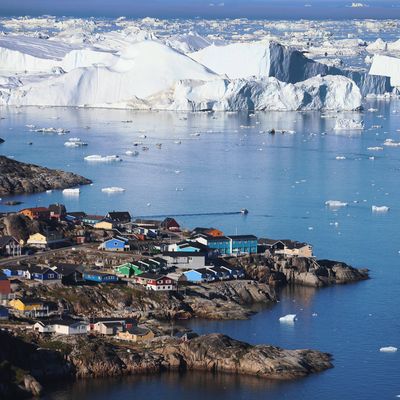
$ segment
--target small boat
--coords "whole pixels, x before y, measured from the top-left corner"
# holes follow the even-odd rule
[[[244,208],[243,207],[240,211],[241,214],[246,215],[249,213],[248,209]]]

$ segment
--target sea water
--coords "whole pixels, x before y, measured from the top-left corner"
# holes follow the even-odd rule
[[[332,353],[335,367],[327,372],[290,382],[280,382],[221,374],[186,373],[87,381],[56,389],[48,398],[61,399],[123,399],[134,397],[172,399],[181,398],[202,399],[206,397],[224,399],[391,399],[400,393],[400,354],[378,352],[384,346],[400,347],[399,290],[400,239],[398,231],[400,188],[400,148],[381,146],[386,139],[400,140],[400,101],[365,103],[365,109],[376,108],[378,112],[350,113],[242,113],[184,113],[48,108],[1,109],[0,135],[5,141],[0,147],[0,153],[18,160],[75,172],[93,180],[93,185],[81,187],[80,196],[63,196],[62,191],[10,197],[6,199],[24,201],[19,207],[0,205],[0,211],[10,211],[29,206],[43,206],[56,202],[64,203],[69,211],[84,211],[95,214],[104,214],[112,210],[129,210],[133,216],[175,216],[184,227],[211,226],[222,229],[226,234],[252,234],[273,238],[288,238],[313,243],[316,257],[342,260],[356,267],[368,267],[371,271],[371,280],[359,283],[316,290],[311,288],[285,289],[280,295],[280,302],[271,308],[262,309],[248,321],[189,321],[186,325],[200,333],[220,332],[254,344],[267,343],[288,348],[313,348]],[[336,118],[364,119],[365,131],[334,132]],[[122,162],[94,163],[84,161],[84,156],[93,155],[120,155]],[[63,135],[32,132],[26,125],[68,129],[70,133]],[[67,148],[63,144],[70,137],[78,137],[89,144],[85,147]],[[278,318],[287,314],[298,314],[294,324],[280,324]],[[327,199],[349,203],[344,207],[332,208],[325,205]],[[113,186],[124,188],[122,193],[105,193],[100,189]],[[391,207],[387,213],[372,213],[372,205]],[[125,156],[127,150],[140,151],[137,157]],[[242,208],[248,208],[249,215],[233,214]],[[294,132],[269,134],[271,128]],[[367,148],[380,146],[385,149],[378,151]]]

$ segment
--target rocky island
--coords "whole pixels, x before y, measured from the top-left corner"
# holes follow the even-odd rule
[[[47,190],[68,188],[79,185],[91,184],[91,180],[70,172],[65,172],[61,170],[55,170],[31,164],[20,162],[0,155],[0,196],[4,196],[27,193],[42,192]]]
[[[253,346],[221,334],[212,334],[200,336],[187,340],[166,336],[162,336],[142,344],[119,344],[112,341],[93,337],[59,337],[53,340],[43,340],[32,333],[24,338],[0,331],[0,340],[3,345],[0,349],[0,360],[8,360],[0,364],[0,393],[9,398],[41,394],[43,390],[42,383],[55,379],[68,379],[88,377],[103,377],[129,375],[143,373],[159,373],[163,371],[196,371],[225,372],[248,375],[271,379],[292,379],[305,376],[311,373],[320,372],[332,367],[330,354],[312,350],[285,350],[279,347],[263,345]]]

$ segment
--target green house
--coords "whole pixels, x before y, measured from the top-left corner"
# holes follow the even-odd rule
[[[116,267],[116,271],[117,273],[126,277],[130,277],[139,275],[143,273],[143,271],[139,268],[131,263],[126,263]]]

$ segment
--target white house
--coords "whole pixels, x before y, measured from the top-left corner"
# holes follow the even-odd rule
[[[81,321],[73,320],[55,320],[51,321],[38,321],[33,325],[33,329],[41,333],[56,333],[58,334],[69,335],[86,334],[88,329],[89,324],[85,322]]]
[[[194,252],[190,252],[175,251],[171,252],[163,252],[162,258],[167,261],[167,267],[175,267],[185,269],[196,269],[205,267],[205,257],[204,253]]]

